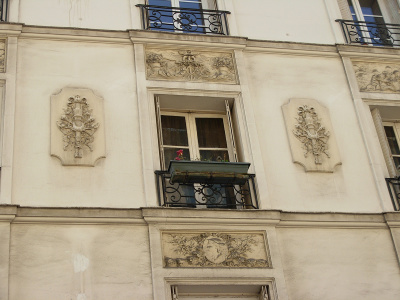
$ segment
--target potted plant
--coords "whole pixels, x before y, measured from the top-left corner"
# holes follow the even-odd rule
[[[187,160],[183,157],[183,150],[178,150],[176,160],[171,160],[169,166],[168,171],[171,175],[171,182],[198,183],[223,183],[244,184],[248,178],[248,171],[250,164],[245,162],[208,161],[194,160],[195,161]]]

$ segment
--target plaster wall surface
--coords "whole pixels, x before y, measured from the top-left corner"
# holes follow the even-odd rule
[[[289,0],[276,1],[270,0],[224,0],[218,1],[219,9],[226,9],[232,12],[228,17],[228,23],[231,30],[231,35],[240,36],[257,39],[301,42],[322,43],[320,44],[335,43],[332,27],[340,25],[333,21],[341,17],[338,9],[332,12],[332,16],[328,15],[327,8],[324,1],[314,0],[293,1]],[[40,0],[40,6],[36,0],[19,0],[19,6],[11,5],[12,12],[10,21],[33,25],[118,30],[137,29],[142,29],[141,13],[136,4],[144,4],[145,0],[115,0],[111,2],[106,0]],[[330,5],[335,7],[336,3]]]
[[[260,145],[273,209],[308,211],[377,212],[382,210],[377,194],[368,160],[351,97],[349,92],[342,64],[339,58],[333,57],[329,58],[252,53],[246,53],[246,63],[249,85]],[[305,172],[302,166],[292,162],[289,144],[281,107],[292,98],[308,98],[315,99],[328,108],[333,128],[331,134],[335,134],[343,164],[336,167],[334,173],[321,173]],[[298,150],[303,151],[299,141]]]
[[[144,206],[139,133],[134,80],[132,45],[87,43],[79,42],[33,40],[21,39],[19,43],[18,56],[15,125],[13,196],[13,203],[32,206],[70,206],[139,207]],[[99,125],[105,127],[106,158],[98,161],[95,167],[63,167],[58,159],[50,156],[50,95],[58,93],[63,87],[89,88],[104,99],[105,122]]]
[[[10,300],[22,300],[57,299],[61,300],[104,299],[139,299],[148,300],[152,299],[152,291],[149,248],[146,226],[113,225],[103,226],[89,225],[19,224],[12,227],[12,242],[10,252]]]
[[[32,25],[66,27],[90,28],[97,29],[124,30],[132,28],[131,21],[130,4],[130,0],[114,0],[111,2],[107,0],[60,0],[56,1],[50,0],[40,0],[40,2],[33,0],[19,0],[19,7],[15,7],[11,5],[11,9],[18,10],[18,20],[11,19],[12,22],[17,22]],[[137,17],[141,17],[139,8],[134,7],[137,11]]]
[[[6,222],[0,222],[0,237],[1,241],[0,246],[0,299],[7,299],[8,295],[9,263],[10,228],[10,223]]]
[[[391,300],[400,298],[400,272],[389,231],[384,229],[347,229],[305,228],[282,228],[277,231],[280,245],[284,272],[289,295],[289,299],[331,300],[344,299],[366,299],[370,300],[381,299]]]
[[[324,1],[314,0],[297,1],[285,0],[280,1],[268,0],[252,0],[248,1],[238,0],[233,0],[231,5],[235,8],[232,11],[236,21],[237,35],[257,39],[280,41],[288,41],[308,43],[319,43],[324,44],[335,43],[335,41],[331,27],[334,20],[330,20],[325,5]]]

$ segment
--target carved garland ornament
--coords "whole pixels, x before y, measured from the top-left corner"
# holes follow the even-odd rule
[[[177,51],[163,51],[155,49],[146,53],[147,77],[150,79],[167,79],[185,81],[210,81],[219,82],[236,83],[236,73],[232,55],[229,53],[217,53],[195,52],[191,50]]]
[[[74,157],[77,158],[82,158],[82,147],[84,146],[88,147],[90,151],[93,151],[90,144],[94,141],[94,134],[99,126],[99,123],[95,123],[95,120],[92,115],[92,111],[89,107],[86,98],[82,98],[78,95],[68,98],[67,108],[63,110],[65,114],[61,116],[61,121],[57,121],[57,126],[63,134],[64,150],[65,152],[70,147],[75,148]]]
[[[323,152],[329,159],[330,156],[327,150],[328,148],[327,142],[329,138],[330,133],[321,125],[321,121],[318,116],[313,107],[310,107],[306,105],[298,107],[298,113],[299,117],[295,119],[299,122],[295,126],[295,130],[293,130],[294,135],[303,143],[304,155],[306,158],[310,152],[313,154],[315,164],[322,164],[321,154],[322,156]]]
[[[259,268],[265,268],[270,267],[269,260],[261,258],[250,258],[249,256],[256,248],[260,247],[260,235],[248,235],[236,236],[224,233],[203,233],[195,235],[190,235],[170,234],[170,244],[174,247],[173,254],[179,257],[168,257],[164,256],[165,267],[236,267]],[[264,257],[266,256],[264,251]]]

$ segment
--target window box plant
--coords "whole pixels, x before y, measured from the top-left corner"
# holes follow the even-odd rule
[[[251,163],[239,162],[226,162],[204,161],[173,160],[172,160],[171,159],[168,170],[171,175],[171,182],[190,183],[215,183],[221,184],[226,183],[242,185],[249,179],[248,170]]]

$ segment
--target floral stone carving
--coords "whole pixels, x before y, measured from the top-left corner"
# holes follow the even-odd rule
[[[400,65],[396,64],[392,64],[366,63],[357,62],[353,64],[359,88],[361,92],[367,92],[390,93],[400,93]]]
[[[94,166],[95,161],[101,157],[105,157],[104,134],[104,128],[99,124],[104,124],[103,119],[103,100],[88,89],[79,89],[65,88],[58,94],[52,96],[51,103],[52,120],[51,129],[51,154],[61,160],[63,165],[85,165]]]
[[[100,123],[96,123],[88,104],[86,98],[82,98],[78,95],[68,98],[67,108],[63,110],[65,114],[61,116],[61,121],[56,123],[63,134],[64,148],[64,152],[70,147],[75,148],[74,158],[82,158],[82,148],[86,146],[91,151],[93,151],[91,144],[94,140],[94,134]]]
[[[164,267],[181,268],[222,268],[226,267],[249,268],[269,268],[271,265],[267,252],[264,233],[236,233],[214,232],[202,232],[200,233],[163,233],[162,237],[163,245],[163,251]]]
[[[310,99],[291,99],[288,104],[282,106],[284,116],[290,145],[293,161],[303,166],[306,171],[321,172],[333,172],[335,166],[341,164],[340,157],[335,137],[332,133],[333,131],[328,111],[325,107],[319,104],[316,100]]]
[[[314,157],[315,164],[321,164],[322,160],[321,155],[325,154],[329,159],[330,157],[327,151],[328,146],[327,143],[330,135],[328,131],[322,126],[319,118],[313,107],[309,107],[306,105],[298,107],[298,113],[299,117],[297,118],[298,122],[295,126],[295,130],[293,130],[294,135],[303,143],[303,147],[305,151],[303,156],[307,157],[311,152]]]
[[[148,49],[146,52],[146,63],[147,79],[156,79],[180,81],[201,81],[237,84],[237,75],[232,53],[226,52],[226,53],[183,50]]]

